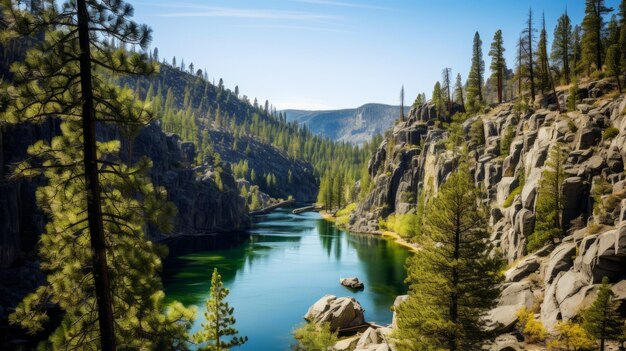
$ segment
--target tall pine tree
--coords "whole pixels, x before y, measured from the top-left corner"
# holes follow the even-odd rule
[[[570,84],[571,79],[570,76],[570,60],[572,55],[573,45],[573,35],[571,21],[566,11],[558,20],[554,32],[554,37],[551,50],[551,58],[553,62],[559,66],[565,84]]]
[[[606,340],[616,339],[620,337],[624,331],[624,322],[618,310],[620,303],[614,300],[615,296],[610,287],[609,280],[607,277],[603,277],[596,299],[589,308],[582,312],[583,328],[591,335],[600,341],[600,351],[604,351]]]
[[[407,281],[410,286],[409,299],[398,307],[398,329],[395,333],[394,338],[399,350],[476,350],[490,338],[482,328],[481,315],[495,305],[498,295],[503,261],[489,256],[490,249],[486,208],[478,202],[483,196],[470,177],[467,165],[461,164],[442,186],[437,196],[429,202],[430,208],[425,215],[422,230],[422,249],[407,261],[408,275]]]
[[[585,15],[582,22],[582,30],[583,32],[581,41],[582,53],[582,64],[587,67],[587,72],[589,75],[591,67],[595,67],[596,70],[602,70],[605,54],[603,43],[603,34],[606,24],[603,17],[605,13],[609,13],[613,10],[605,6],[604,0],[586,0],[585,7]]]
[[[497,30],[494,36],[489,53],[492,59],[490,67],[492,74],[492,79],[495,79],[497,88],[498,98],[498,103],[502,103],[503,99],[503,92],[504,76],[506,68],[506,64],[505,60],[504,55],[505,50],[503,41],[502,30]]]
[[[476,112],[483,101],[483,92],[482,90],[484,82],[484,73],[485,67],[482,50],[482,41],[478,32],[476,32],[474,36],[472,50],[472,58],[470,71],[468,80],[467,97],[468,110],[471,112]]]
[[[165,314],[159,275],[162,250],[147,239],[144,230],[149,220],[166,232],[174,207],[166,202],[164,189],[153,187],[148,176],[150,161],[145,158],[130,168],[121,162],[119,140],[96,141],[96,130],[106,124],[119,130],[127,126],[145,124],[151,117],[146,107],[136,101],[133,92],[111,86],[107,81],[109,75],[151,73],[155,68],[145,56],[109,46],[109,38],[114,37],[118,43],[146,47],[150,40],[150,29],[128,20],[134,9],[122,1],[108,2],[77,0],[59,5],[51,3],[34,12],[26,11],[12,0],[2,0],[4,18],[8,26],[2,36],[4,40],[46,33],[28,53],[25,61],[13,65],[15,84],[7,110],[1,118],[9,123],[40,122],[53,117],[61,121],[61,135],[54,137],[50,143],[40,141],[30,147],[28,152],[38,161],[21,163],[14,172],[23,176],[43,175],[49,182],[37,190],[37,202],[49,216],[50,221],[41,237],[39,254],[42,268],[48,273],[47,284],[26,297],[11,317],[11,321],[34,332],[41,331],[48,319],[49,302],[60,307],[63,317],[61,324],[41,346],[52,349],[111,350],[141,348],[170,348],[183,342],[192,312],[177,304]]]

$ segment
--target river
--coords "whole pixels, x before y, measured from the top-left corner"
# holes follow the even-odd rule
[[[269,214],[256,217],[254,226],[249,232],[250,236],[244,241],[226,249],[198,252],[169,259],[164,272],[164,287],[168,300],[177,300],[187,305],[197,305],[200,312],[192,330],[198,330],[203,319],[204,302],[208,295],[213,268],[217,267],[230,294],[226,299],[235,310],[236,326],[241,335],[248,336],[249,342],[235,350],[288,350],[293,341],[291,331],[303,321],[303,316],[311,305],[324,295],[351,296],[358,300],[364,308],[366,320],[384,324],[390,323],[392,316],[390,308],[396,296],[406,293],[407,288],[403,282],[406,276],[404,263],[410,252],[389,239],[370,235],[352,235],[323,220],[319,214],[312,212],[295,215],[291,213],[291,209],[279,209]],[[365,283],[365,290],[353,291],[339,285],[339,277],[357,276]]]

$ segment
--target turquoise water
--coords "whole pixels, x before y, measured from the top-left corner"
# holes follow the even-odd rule
[[[392,316],[390,308],[396,296],[406,293],[404,263],[409,254],[407,250],[387,239],[374,236],[349,234],[324,220],[317,213],[291,214],[291,209],[281,209],[266,215],[257,217],[249,239],[233,248],[188,254],[169,261],[164,276],[165,291],[168,298],[180,301],[186,305],[196,305],[201,310],[207,297],[213,268],[217,267],[230,294],[226,300],[235,308],[236,326],[241,335],[248,336],[249,342],[235,350],[288,350],[293,341],[291,331],[303,321],[303,316],[311,305],[324,295],[351,296],[358,300],[364,308],[366,320],[384,324],[390,323]],[[353,291],[339,285],[339,277],[357,276],[365,283],[365,290]],[[192,330],[197,330],[202,322],[201,312]]]

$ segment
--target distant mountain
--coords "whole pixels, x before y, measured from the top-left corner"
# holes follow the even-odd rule
[[[331,110],[321,111],[291,110],[285,110],[287,121],[295,121],[301,124],[305,124],[313,133],[325,136],[337,141],[344,141],[356,144],[361,144],[372,139],[377,134],[382,134],[388,129],[392,127],[395,121],[400,115],[400,107],[382,104],[378,104],[370,103],[354,109]],[[405,107],[405,115],[408,115],[409,107]]]

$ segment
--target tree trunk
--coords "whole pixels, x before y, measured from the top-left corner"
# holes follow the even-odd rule
[[[115,342],[112,300],[106,253],[106,247],[101,208],[101,193],[98,170],[95,129],[96,125],[92,86],[92,72],[90,50],[89,25],[89,16],[85,0],[77,0],[78,29],[80,52],[80,68],[81,90],[83,103],[82,108],[82,123],[83,133],[85,178],[87,191],[87,204],[88,224],[92,249],[93,271],[97,304],[101,346],[103,351],[112,351],[116,349]]]

